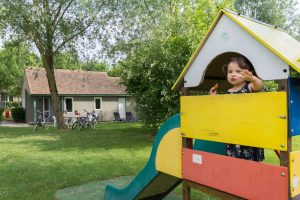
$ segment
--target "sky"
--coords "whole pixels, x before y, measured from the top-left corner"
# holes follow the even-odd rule
[[[297,8],[297,13],[299,13],[300,15],[300,0],[297,0],[298,3]]]
[[[299,14],[300,12],[300,0],[297,0],[298,3],[297,8]]]

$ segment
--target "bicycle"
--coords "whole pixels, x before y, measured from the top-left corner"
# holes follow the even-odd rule
[[[85,118],[83,117],[76,117],[76,121],[72,124],[72,130],[75,130],[78,126],[80,131],[83,127],[85,122]]]
[[[87,114],[87,116],[85,120],[85,124],[84,122],[83,127],[84,129],[86,125],[87,128],[95,128],[96,125],[98,120],[98,117],[97,117],[92,113],[89,112],[84,109],[84,110]]]
[[[34,131],[37,131],[38,127],[39,128],[45,129],[45,124],[48,123],[52,123],[53,121],[51,117],[49,117],[43,120],[42,113],[40,110],[36,110],[37,113],[39,113],[38,119],[34,127]]]

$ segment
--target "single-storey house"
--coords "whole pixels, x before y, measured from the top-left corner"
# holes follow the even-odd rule
[[[86,115],[85,110],[89,112],[96,111],[101,121],[107,121],[114,120],[113,112],[119,112],[121,118],[126,118],[126,112],[132,112],[135,117],[136,113],[134,107],[134,103],[131,98],[126,92],[126,87],[120,83],[120,77],[109,77],[106,72],[97,72],[77,70],[55,69],[55,77],[63,111],[66,111],[68,116],[73,116],[76,109],[82,116]],[[25,119],[28,123],[36,121],[38,116],[37,110],[41,111],[44,118],[46,118],[53,115],[50,101],[50,94],[45,68],[26,68],[24,75],[24,80],[22,92],[22,105],[25,109]]]

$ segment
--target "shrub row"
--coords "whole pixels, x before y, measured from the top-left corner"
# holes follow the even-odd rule
[[[24,122],[25,120],[25,109],[21,107],[14,107],[16,108],[12,108],[11,113],[12,116],[15,122]]]

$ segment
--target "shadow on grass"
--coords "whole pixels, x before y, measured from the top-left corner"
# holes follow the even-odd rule
[[[95,150],[126,149],[140,149],[152,144],[152,139],[150,129],[142,128],[140,124],[136,123],[107,123],[98,125],[95,129],[71,130],[72,129],[60,130],[54,128],[50,128],[46,130],[42,130],[35,132],[30,128],[1,128],[0,143],[7,143],[19,145],[29,145],[37,148],[42,151],[74,151],[74,149],[81,150]]]
[[[79,185],[93,181],[111,178],[116,176],[135,175],[145,162],[144,160],[113,158],[113,160],[110,158],[97,158],[86,160],[84,158],[80,158],[80,153],[77,157],[64,159],[51,157],[47,158],[39,158],[32,154],[32,159],[30,160],[24,158],[19,160],[17,165],[13,165],[6,162],[1,162],[0,167],[1,177],[0,192],[0,199],[52,199],[56,190],[67,187]]]

